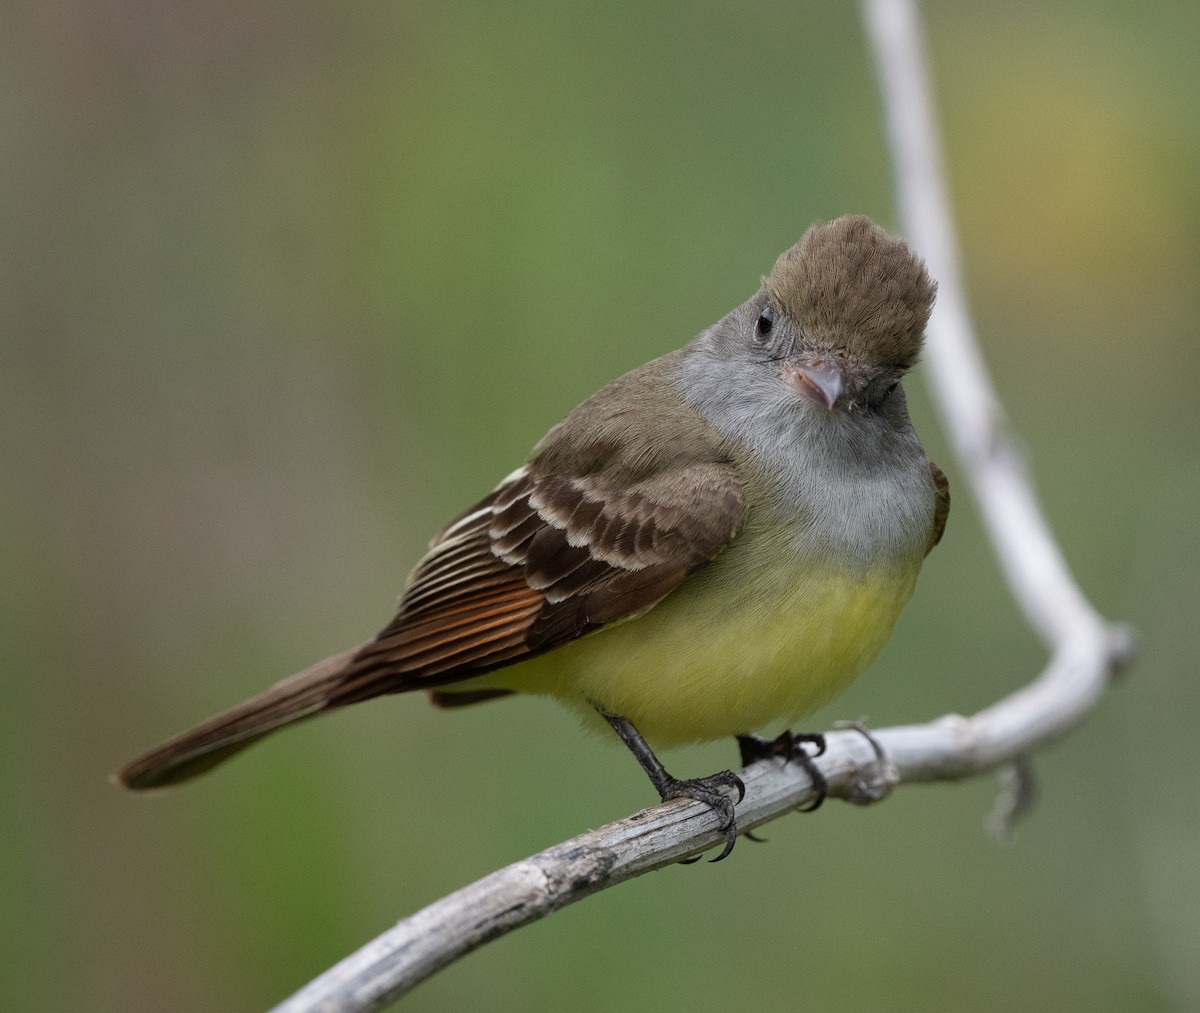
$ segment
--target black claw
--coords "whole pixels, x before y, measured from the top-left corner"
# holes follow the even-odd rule
[[[710,860],[710,864],[722,861],[731,853],[738,837],[735,826],[727,831],[727,837],[725,846],[721,853],[717,857]]]
[[[675,798],[685,798],[705,803],[721,818],[720,828],[726,833],[725,847],[719,856],[711,861],[719,861],[727,857],[734,847],[738,834],[736,826],[735,807],[745,796],[745,787],[740,777],[729,771],[723,771],[708,777],[685,780],[670,778],[658,788],[663,801]],[[737,803],[720,788],[736,788],[738,793]],[[690,859],[680,864],[689,864],[697,859]]]
[[[798,759],[798,754],[803,753],[812,757],[820,757],[826,750],[826,739],[823,733],[800,733],[786,730],[771,741],[752,734],[738,735],[737,739],[743,765],[748,765],[761,759],[780,758],[786,761]],[[815,747],[811,753],[804,749],[804,745],[811,745]]]
[[[815,796],[811,802],[805,805],[797,807],[797,811],[805,813],[812,812],[819,808],[827,797],[828,785],[826,778],[808,755],[803,754],[805,758],[799,760],[800,765],[804,768],[811,780]]]
[[[824,733],[796,733],[792,736],[794,743],[805,743],[814,745],[816,748],[810,755],[813,757],[819,757],[826,752],[827,745]]]
[[[813,784],[815,798],[811,803],[798,809],[802,812],[811,812],[821,805],[827,794],[827,781],[815,763],[814,758],[822,755],[826,749],[825,735],[818,733],[797,733],[786,729],[775,740],[766,740],[754,735],[742,735],[737,737],[743,765],[767,758],[780,758],[787,762],[796,762],[805,770]],[[814,747],[812,752],[805,748],[808,744]]]
[[[767,843],[768,839],[756,835],[753,831],[743,831],[742,836],[751,841],[757,843]]]
[[[823,754],[826,748],[825,737],[818,733],[795,735],[796,746],[792,757],[806,772],[812,782],[815,796],[812,802],[797,808],[801,812],[812,812],[821,806],[827,796],[828,784],[827,780],[813,759]],[[816,751],[810,754],[804,747],[805,742],[816,745]]]

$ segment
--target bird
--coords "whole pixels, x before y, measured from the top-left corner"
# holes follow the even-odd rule
[[[821,735],[784,733],[771,741],[755,732],[778,721],[789,728],[834,697],[869,666],[889,638],[928,553],[940,541],[949,511],[949,484],[914,433],[901,380],[919,357],[937,288],[919,255],[864,215],[815,222],[777,260],[754,294],[682,347],[623,375],[580,404],[537,443],[527,461],[437,534],[407,580],[395,618],[373,639],[327,658],[127,763],[113,778],[130,790],[161,788],[200,774],[280,728],[380,695],[424,691],[438,708],[454,708],[520,693],[555,697],[592,724],[611,727],[635,756],[663,800],[689,797],[714,810],[730,853],[737,836],[736,809],[745,787],[731,770],[684,780],[667,773],[655,750],[734,736],[744,762],[769,754],[812,764],[806,745],[824,748]]]

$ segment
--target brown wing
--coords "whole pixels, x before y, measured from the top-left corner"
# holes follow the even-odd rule
[[[948,479],[940,467],[931,460],[929,466],[935,489],[935,511],[933,525],[927,547],[926,554],[939,543],[944,531],[950,509],[951,498]]]
[[[538,473],[537,462],[513,474],[494,492],[442,531],[412,574],[395,620],[354,657],[329,705],[339,706],[385,693],[447,685],[528,658],[647,609],[716,556],[739,531],[746,512],[742,489],[731,466],[719,463],[696,463],[662,472],[616,489],[599,474],[571,477]]]

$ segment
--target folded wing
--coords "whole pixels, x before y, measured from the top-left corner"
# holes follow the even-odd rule
[[[511,475],[496,491],[441,532],[413,573],[394,621],[355,656],[330,704],[340,705],[385,693],[435,687],[463,680],[548,650],[650,608],[688,576],[711,561],[739,531],[746,510],[741,487],[730,465],[705,462],[664,472],[612,489],[601,475],[570,477],[537,474],[536,462]]]

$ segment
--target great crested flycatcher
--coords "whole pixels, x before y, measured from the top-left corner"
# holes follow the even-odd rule
[[[613,727],[637,757],[663,798],[692,797],[708,803],[721,817],[729,851],[737,832],[730,789],[742,790],[731,772],[683,781],[669,776],[647,743],[660,747],[737,735],[746,759],[783,743],[798,760],[809,756],[789,732],[770,745],[749,734],[770,722],[794,723],[848,685],[878,655],[913,589],[923,559],[940,538],[950,505],[946,477],[926,456],[910,421],[900,380],[917,359],[936,290],[919,257],[863,216],[813,224],[779,259],[757,293],[683,347],[624,375],[582,403],[540,441],[528,462],[436,536],[410,576],[395,619],[374,640],[332,656],[130,762],[115,777],[130,789],[151,789],[193,777],[284,725],[383,694],[427,689],[436,705],[455,706],[518,692],[548,694]]]

